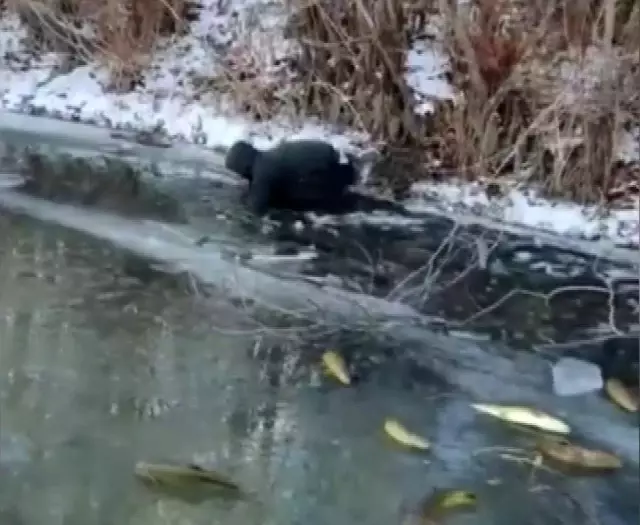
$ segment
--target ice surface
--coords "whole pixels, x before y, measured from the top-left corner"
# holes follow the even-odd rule
[[[600,369],[597,365],[575,358],[561,358],[552,368],[553,387],[556,394],[560,396],[571,396],[583,394],[598,390],[603,387],[603,380]]]

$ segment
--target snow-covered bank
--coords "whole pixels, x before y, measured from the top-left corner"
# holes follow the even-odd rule
[[[162,129],[170,138],[189,144],[163,153],[158,149],[158,156],[178,157],[182,160],[198,157],[204,163],[210,157],[207,149],[225,148],[240,138],[250,137],[259,147],[266,147],[286,137],[318,137],[328,140],[341,149],[353,149],[367,142],[367,136],[346,132],[336,133],[325,126],[310,123],[294,126],[286,122],[251,123],[240,117],[230,117],[211,93],[200,94],[189,80],[198,75],[210,76],[214,75],[216,46],[226,46],[234,36],[229,15],[220,15],[216,0],[203,0],[201,15],[188,36],[160,42],[146,74],[144,86],[124,95],[106,91],[107,72],[97,65],[80,66],[65,74],[55,72],[61,58],[51,53],[35,58],[25,48],[26,33],[15,17],[7,16],[0,21],[0,48],[5,64],[0,71],[0,93],[2,107],[9,111],[47,115],[63,120],[71,120],[112,128],[138,130]],[[638,200],[632,209],[614,210],[606,217],[599,216],[596,210],[587,210],[572,203],[555,203],[529,196],[515,189],[502,199],[489,201],[483,193],[469,185],[423,183],[417,186],[410,206],[421,210],[420,196],[426,194],[437,198],[443,211],[456,214],[458,208],[477,213],[486,219],[594,241],[603,239],[615,246],[637,248],[640,243]],[[439,97],[452,97],[451,90],[441,78],[444,58],[432,49],[410,54],[408,67],[412,85],[420,86],[427,112],[430,100]],[[278,55],[286,46],[283,40],[267,47],[256,44],[269,32],[274,33],[277,16],[262,16],[261,26],[253,31],[254,46],[263,47],[266,54]],[[637,145],[630,141],[621,156],[638,157]],[[106,136],[108,147],[116,151],[123,146],[122,142]],[[256,1],[238,2],[238,11],[254,9]],[[137,146],[128,145],[128,153],[135,154]],[[433,206],[427,199],[423,206]]]
[[[455,184],[447,183],[436,184],[430,183],[415,184],[413,190],[414,196],[407,204],[408,208],[417,211],[429,211],[433,207],[426,205],[425,200],[436,201],[441,209],[453,213],[466,212],[486,218],[543,232],[558,234],[577,241],[606,241],[614,247],[637,249],[640,243],[640,212],[637,199],[635,206],[624,209],[612,210],[606,213],[594,206],[581,206],[565,201],[553,201],[538,196],[534,190],[510,189],[504,196],[497,198],[488,197],[486,191],[476,183]]]
[[[340,148],[350,148],[352,144],[365,142],[366,137],[353,133],[334,134],[320,124],[310,123],[293,128],[289,122],[252,123],[241,117],[230,117],[217,96],[199,93],[190,81],[199,75],[211,77],[215,75],[215,48],[231,38],[223,29],[231,25],[229,18],[218,14],[218,1],[202,0],[203,9],[199,20],[192,25],[190,34],[178,40],[160,42],[144,78],[144,86],[127,93],[108,92],[108,71],[97,64],[80,66],[65,74],[56,72],[63,58],[51,52],[35,58],[28,50],[26,44],[27,33],[16,16],[6,14],[0,21],[0,54],[5,60],[0,72],[0,103],[5,110],[45,115],[64,120],[72,120],[117,129],[141,130],[160,129],[171,138],[212,148],[228,147],[240,138],[250,137],[259,147],[267,147],[284,138],[292,136],[325,138]],[[245,10],[249,10],[255,2],[246,2]]]

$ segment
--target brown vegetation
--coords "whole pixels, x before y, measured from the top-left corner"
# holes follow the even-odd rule
[[[248,37],[226,50],[223,75],[199,81],[202,88],[228,94],[240,109],[261,120],[277,115],[317,116],[330,123],[366,131],[392,158],[395,169],[379,170],[379,181],[397,190],[405,189],[412,178],[435,172],[485,178],[525,172],[555,194],[569,195],[580,200],[603,201],[619,193],[629,168],[616,161],[613,154],[620,130],[640,121],[640,4],[639,0],[470,0],[464,4],[453,0],[355,0],[347,3],[330,0],[282,0],[290,15],[284,32],[295,44],[290,53],[270,61],[256,55],[257,48]],[[197,16],[197,5],[189,0],[109,0],[97,4],[92,0],[7,0],[9,8],[17,10],[39,44],[65,51],[85,59],[98,55],[110,65],[118,89],[130,89],[151,52],[157,36],[188,31],[188,22]],[[404,76],[407,53],[416,42],[427,40],[426,24],[436,25],[451,62],[451,80],[460,96],[456,102],[437,102],[433,115],[416,115],[416,98]],[[90,37],[84,30],[87,19],[95,31]],[[230,7],[221,1],[220,9]]]
[[[427,120],[418,116],[414,110],[414,96],[405,79],[405,66],[407,55],[417,36],[422,34],[427,17],[428,6],[424,4],[407,5],[396,0],[358,0],[351,2],[288,0],[288,7],[292,14],[289,21],[288,32],[298,43],[300,50],[297,60],[300,100],[298,106],[306,113],[321,116],[324,120],[366,131],[374,141],[385,145],[388,156],[393,155],[396,162],[404,157],[409,165],[416,163],[414,152],[422,150],[432,133]],[[399,169],[395,163],[395,169],[383,170],[383,183],[396,191],[407,189],[407,169]]]
[[[119,90],[129,90],[135,85],[142,69],[147,63],[149,56],[158,37],[187,31],[187,23],[197,17],[197,4],[188,0],[108,0],[102,3],[91,0],[6,0],[7,8],[16,12],[29,31],[34,49],[54,50],[68,54],[70,59],[76,64],[97,58],[107,63],[113,76],[113,88]]]
[[[341,4],[327,0],[289,0],[295,13],[293,33],[301,47],[301,71],[312,111],[331,121],[341,120],[364,129],[383,142],[397,156],[399,150],[411,152],[409,158],[414,177],[437,171],[487,178],[529,169],[529,175],[555,194],[567,194],[582,201],[607,199],[621,168],[612,155],[622,126],[638,121],[640,5],[637,1],[553,0],[522,2],[515,0],[473,0],[464,8],[454,1],[442,0],[437,4],[422,2],[410,5],[394,0],[363,0]],[[424,22],[438,16],[451,62],[453,86],[463,95],[461,103],[440,102],[432,118],[416,117],[414,98],[403,77],[405,55],[412,44],[424,37]],[[384,173],[384,183],[394,182],[397,171]],[[570,79],[563,75],[568,68],[575,69]],[[401,182],[407,183],[404,169]]]
[[[630,33],[630,26],[637,23],[640,3],[636,2],[633,13],[625,19],[617,18],[618,30],[607,27],[607,18],[622,6],[614,2],[549,0],[519,4],[509,1],[475,0],[474,9],[465,14],[447,7],[448,37],[453,64],[455,86],[465,94],[466,103],[450,109],[449,122],[454,130],[454,157],[445,160],[455,167],[467,167],[475,175],[500,175],[523,166],[530,168],[530,174],[554,194],[568,194],[580,200],[604,200],[612,187],[618,166],[613,155],[619,133],[624,125],[638,121],[639,59],[637,33]]]

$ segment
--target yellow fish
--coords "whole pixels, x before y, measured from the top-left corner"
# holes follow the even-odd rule
[[[614,470],[622,467],[622,462],[616,455],[600,450],[594,449],[590,449],[573,444],[567,441],[541,440],[537,443],[537,449],[546,457],[557,462],[562,463],[570,467],[598,470]]]
[[[433,492],[422,498],[417,508],[410,513],[402,523],[405,525],[442,525],[448,515],[474,510],[477,506],[477,497],[474,493],[463,490],[441,489],[435,489]]]
[[[334,351],[326,351],[322,357],[322,361],[329,373],[344,385],[350,385],[351,381],[346,364],[341,355]]]
[[[387,435],[400,444],[406,447],[422,450],[428,450],[430,447],[430,443],[420,436],[407,430],[405,427],[396,420],[392,419],[387,419],[384,424],[384,429]]]
[[[639,400],[637,395],[634,395],[634,392],[629,389],[619,380],[615,378],[609,378],[605,384],[605,389],[609,397],[620,407],[630,412],[637,412],[639,408]]]
[[[477,504],[477,496],[471,492],[463,490],[447,490],[437,489],[423,504],[423,512],[439,513],[445,511],[450,511],[460,509],[464,509],[475,508]]]
[[[199,466],[193,465],[187,465],[183,466],[170,464],[154,464],[141,461],[135,464],[135,475],[141,479],[157,485],[169,485],[180,486],[197,484],[214,485],[237,492],[241,491],[240,487],[234,482],[225,476],[212,470],[205,469]]]
[[[569,434],[571,430],[569,426],[564,422],[548,414],[536,409],[524,406],[493,405],[491,404],[471,404],[476,411],[487,414],[507,422],[537,428],[542,430],[559,434]]]

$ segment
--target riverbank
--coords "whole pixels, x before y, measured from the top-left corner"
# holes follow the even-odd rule
[[[249,99],[252,92],[238,89],[277,87],[288,73],[276,63],[285,62],[294,44],[277,36],[284,32],[281,8],[275,3],[233,3],[234,9],[222,12],[218,2],[205,0],[185,35],[159,38],[135,86],[127,91],[113,86],[113,70],[96,61],[69,66],[68,55],[52,52],[36,53],[28,46],[31,35],[16,16],[5,11],[0,26],[0,46],[4,60],[0,81],[2,107],[6,110],[77,121],[117,129],[162,131],[175,143],[183,142],[214,150],[224,149],[237,139],[249,137],[261,147],[266,147],[285,137],[323,137],[342,149],[355,149],[376,143],[372,134],[300,116],[283,105],[278,116],[261,115],[259,124],[238,112],[238,99]],[[486,184],[479,180],[471,183],[447,179],[443,181],[422,180],[412,186],[408,203],[416,210],[438,208],[445,213],[464,213],[486,219],[571,237],[583,241],[604,241],[618,247],[637,248],[640,243],[638,199],[628,195],[605,213],[597,206],[583,206],[567,201],[553,201],[537,195],[520,179],[506,177],[497,194],[490,196]],[[453,98],[454,88],[446,81],[447,59],[437,46],[427,47],[412,49],[406,58],[406,80],[420,90],[419,109],[428,114],[440,101]],[[254,72],[253,83],[237,82],[215,90],[210,79],[220,78],[220,70],[228,71],[232,58],[252,61]],[[627,163],[640,157],[633,131],[621,134],[615,155]]]

